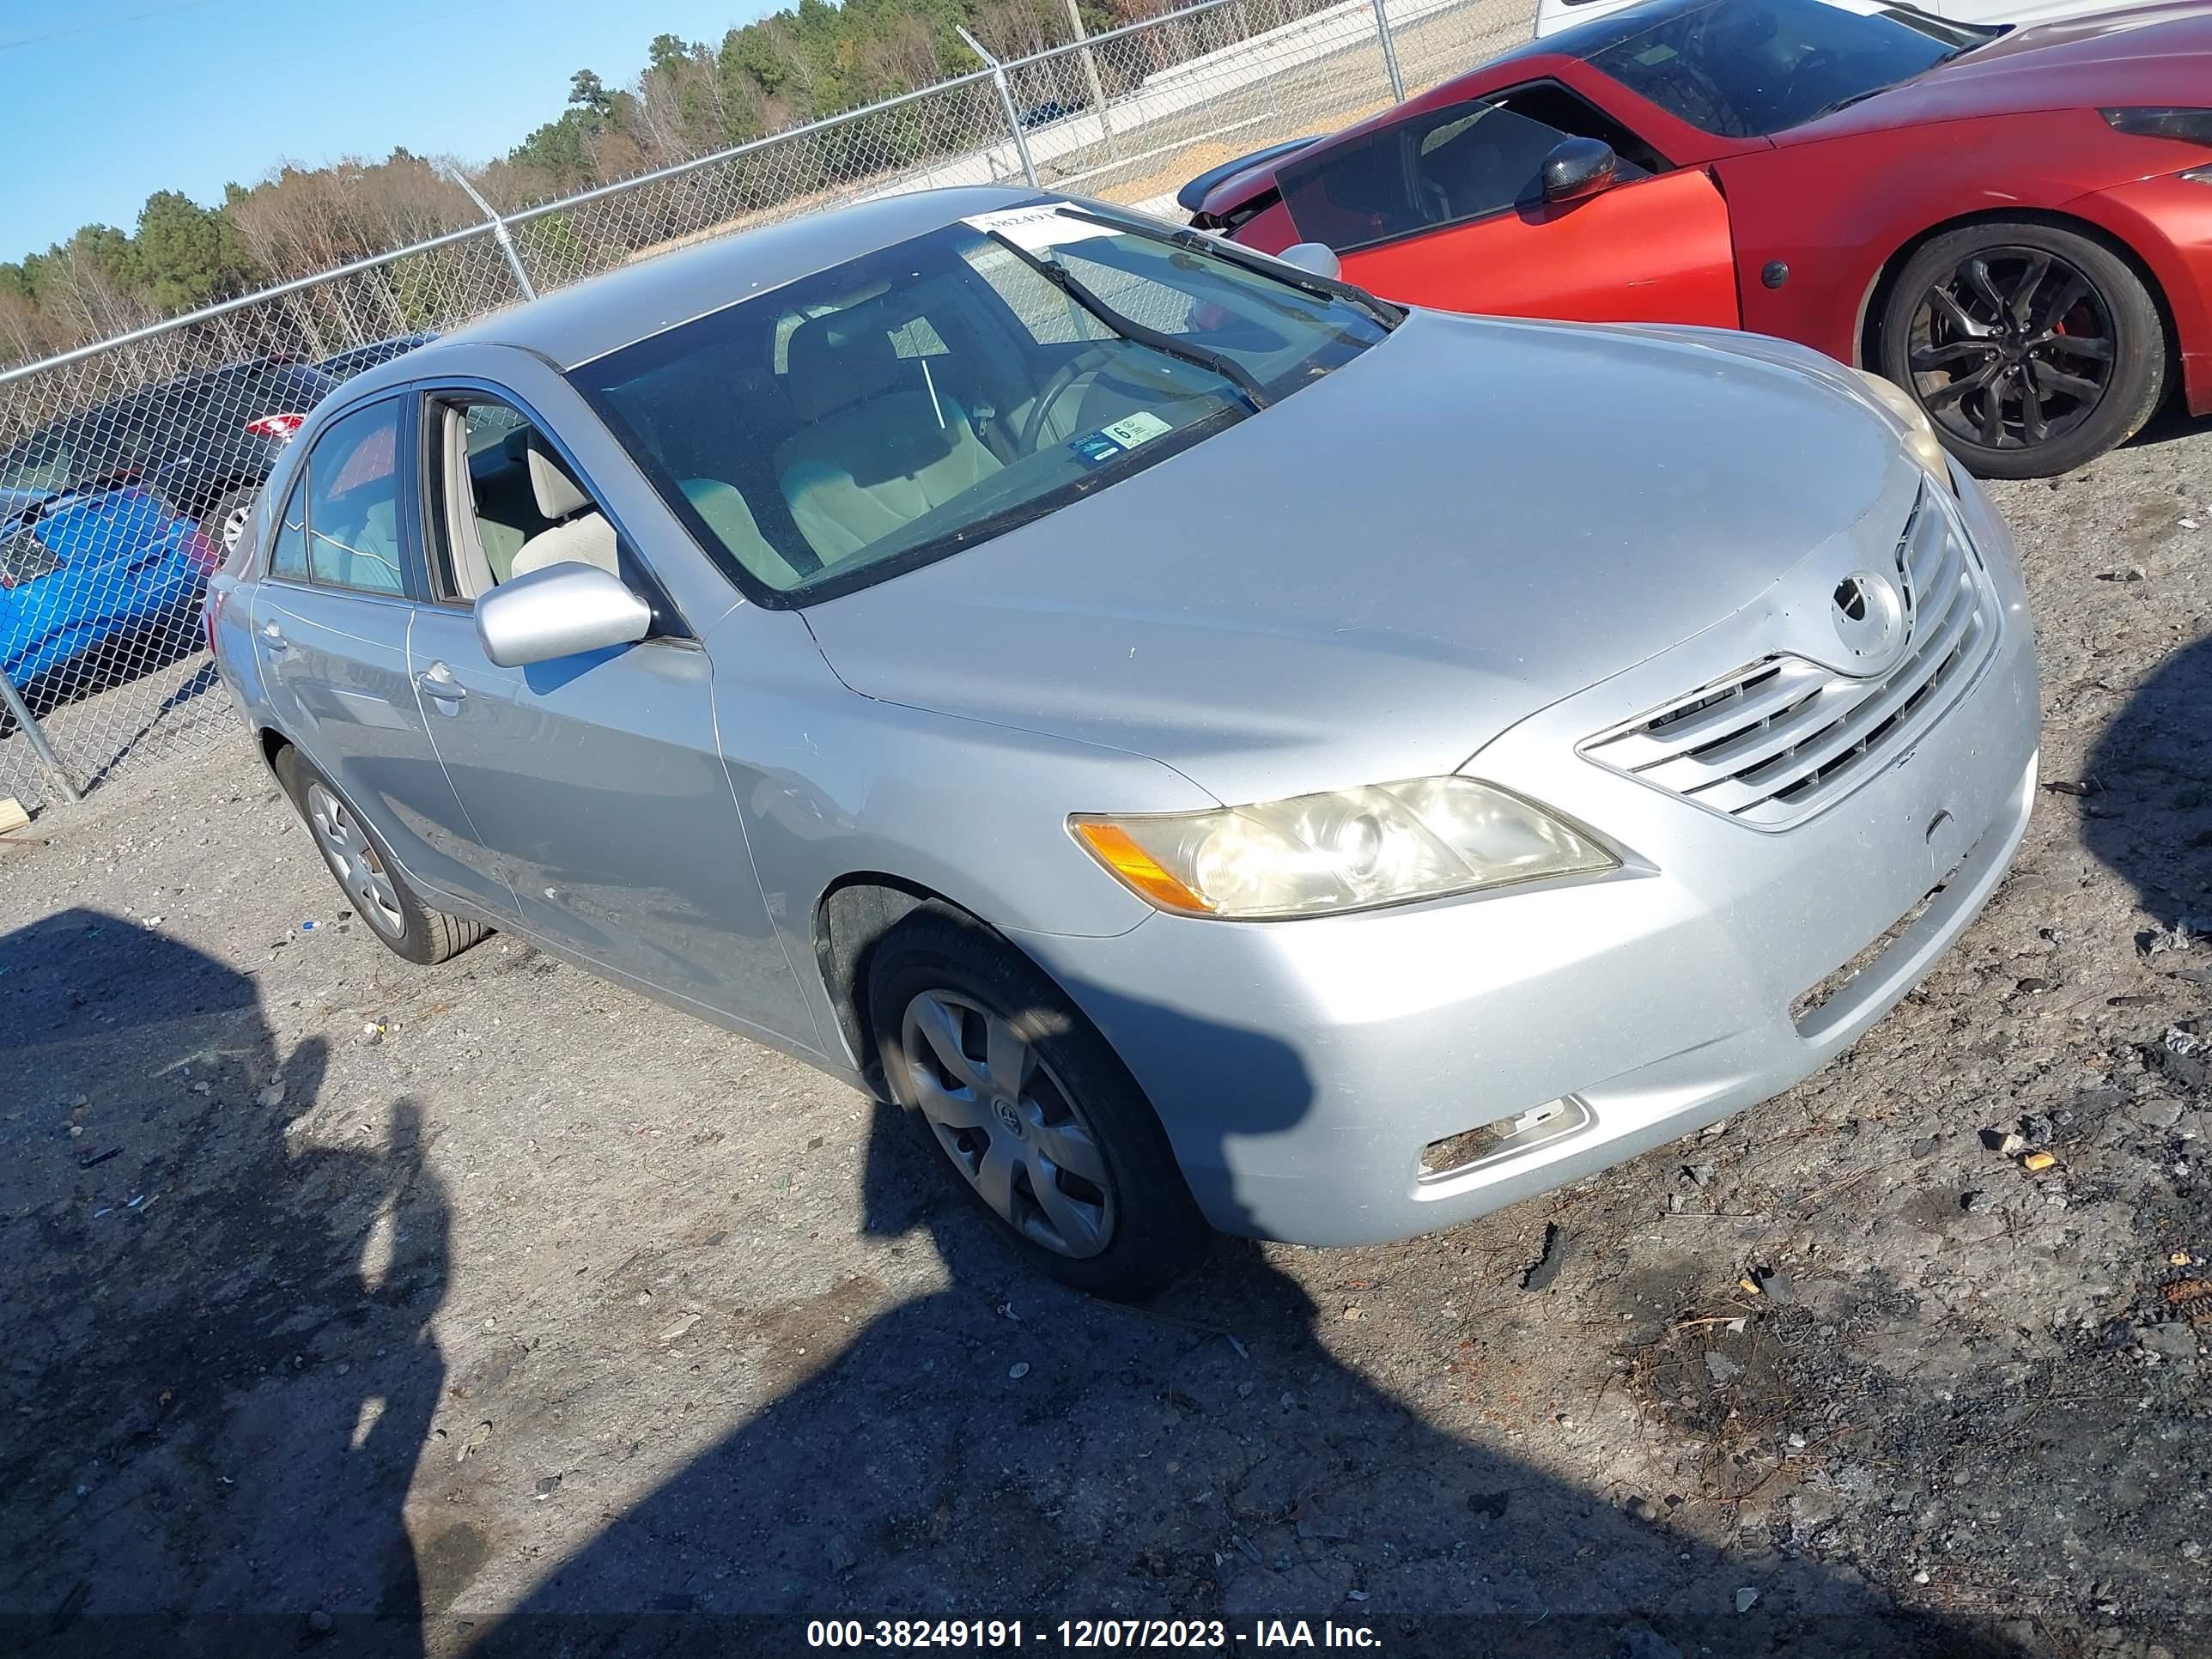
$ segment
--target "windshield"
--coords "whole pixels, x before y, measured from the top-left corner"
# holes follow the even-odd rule
[[[1693,126],[1723,137],[1758,137],[1793,127],[1893,87],[1994,38],[2002,30],[1946,21],[1914,9],[1832,0],[1664,0],[1594,21],[1561,48],[1574,51],[1628,89]]]
[[[1326,374],[1383,337],[1391,313],[1285,276],[1264,275],[1192,234],[1140,229],[1060,203],[976,216],[682,325],[580,368],[571,375],[693,532],[742,578],[794,604],[848,591],[1004,533],[1157,463]]]

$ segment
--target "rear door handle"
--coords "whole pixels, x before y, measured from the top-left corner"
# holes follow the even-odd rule
[[[271,652],[281,653],[290,649],[289,643],[277,625],[273,622],[264,623],[259,630],[260,639]]]
[[[434,662],[429,668],[416,675],[416,684],[424,695],[441,702],[459,702],[466,696],[465,688],[456,680],[448,665],[441,660]]]

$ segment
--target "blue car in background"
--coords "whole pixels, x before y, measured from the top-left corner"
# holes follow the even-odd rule
[[[88,675],[91,658],[135,644],[143,660],[123,665],[138,668],[176,656],[192,640],[198,606],[218,556],[198,525],[143,488],[124,484],[69,494],[0,488],[0,671],[20,689],[38,688],[31,701],[48,703],[86,688],[72,665]]]

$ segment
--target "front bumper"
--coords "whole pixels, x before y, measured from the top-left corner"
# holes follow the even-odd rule
[[[1975,486],[1961,483],[1968,528],[1984,552],[2003,621],[1996,647],[1961,698],[1915,744],[1835,805],[1784,831],[1764,834],[1572,755],[1575,742],[1610,722],[1602,713],[1654,705],[1705,670],[1755,657],[1755,620],[1743,617],[1525,721],[1476,756],[1468,773],[1518,788],[1616,840],[1635,856],[1615,875],[1333,918],[1244,925],[1158,915],[1116,939],[1023,939],[1112,1042],[1158,1112],[1200,1206],[1218,1229],[1322,1246],[1389,1240],[1454,1224],[1602,1169],[1778,1093],[1850,1046],[1925,975],[1998,885],[2025,831],[2035,793],[2039,701],[2033,642],[2008,538]],[[1565,1097],[1577,1102],[1578,1128],[1439,1178],[1423,1175],[1425,1146]],[[1925,908],[1842,988],[1810,1010],[1792,1007],[1924,903]]]

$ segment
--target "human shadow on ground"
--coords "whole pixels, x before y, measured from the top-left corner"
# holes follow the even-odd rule
[[[327,1050],[319,1038],[279,1053],[251,979],[143,922],[79,908],[0,938],[0,1270],[4,1392],[0,1405],[0,1649],[13,1653],[201,1653],[421,1650],[421,1598],[402,1508],[446,1372],[428,1323],[444,1298],[449,1271],[448,1200],[426,1161],[422,1114],[414,1103],[325,1100]]]
[[[2099,738],[2079,786],[2092,792],[2082,798],[2084,840],[2097,857],[2136,887],[2141,904],[2160,927],[2171,929],[2185,921],[2195,933],[2212,931],[2212,765],[2208,765],[2208,734],[2212,734],[2212,637],[2186,644],[2157,666]],[[2203,967],[2176,956],[2175,966]]]
[[[1355,1370],[1337,1356],[1310,1294],[1252,1245],[1224,1244],[1212,1265],[1146,1310],[1101,1304],[1046,1282],[1001,1239],[894,1108],[877,1107],[862,1178],[865,1232],[937,1251],[951,1279],[945,1290],[883,1309],[883,1287],[847,1279],[761,1322],[758,1356],[778,1395],[540,1580],[519,1608],[475,1638],[485,1657],[806,1652],[808,1619],[1026,1620],[1028,1646],[1063,1646],[1059,1620],[1109,1615],[1224,1621],[1224,1651],[1253,1651],[1256,1621],[1282,1616],[1372,1628],[1392,1654],[1686,1655],[1978,1656],[2015,1650],[1968,1625],[1905,1610],[1847,1571],[1768,1549],[1753,1559],[1718,1553],[1662,1518],[1640,1519],[1525,1461],[1504,1437],[1475,1441],[1441,1431],[1375,1379],[1396,1362],[1378,1355]],[[1108,1030],[1133,1018],[1172,1022],[1188,1061],[1240,1102],[1238,1133],[1280,1133],[1305,1113],[1311,1085],[1296,1054],[1270,1037],[1213,1027],[1164,1008],[1119,1006],[1101,1015]],[[792,1291],[761,1285],[763,1304]]]

